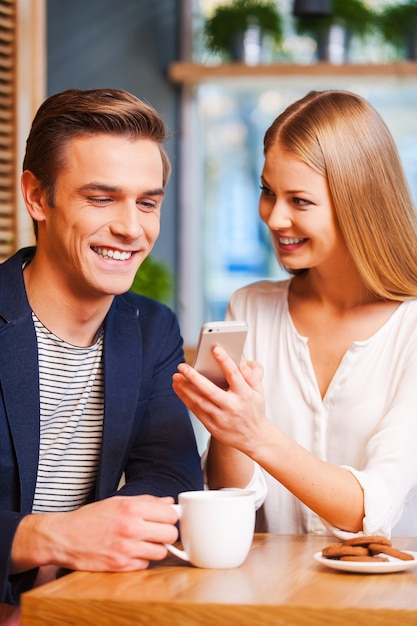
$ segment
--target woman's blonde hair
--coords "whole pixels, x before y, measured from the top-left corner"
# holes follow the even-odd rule
[[[265,155],[273,144],[277,143],[319,173],[326,177],[336,216],[349,252],[367,287],[380,298],[401,301],[417,296],[417,216],[398,152],[391,134],[378,112],[363,98],[353,93],[337,90],[319,92],[312,91],[303,98],[288,107],[273,123],[265,134],[264,143]]]

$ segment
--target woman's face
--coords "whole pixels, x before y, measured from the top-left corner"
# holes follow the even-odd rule
[[[260,216],[270,229],[273,244],[280,263],[290,269],[295,270],[337,266],[339,260],[346,264],[346,247],[337,222],[326,178],[311,168],[288,151],[282,149],[279,144],[275,144],[268,149],[261,178],[262,189],[259,204]]]

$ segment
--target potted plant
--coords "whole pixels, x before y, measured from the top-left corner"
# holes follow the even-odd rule
[[[332,33],[338,33],[338,41],[344,40],[344,53],[340,59],[340,62],[346,61],[348,58],[350,40],[353,35],[363,39],[375,30],[377,25],[377,18],[376,13],[369,8],[363,0],[333,0],[333,8],[331,16],[315,17],[296,17],[296,29],[299,34],[305,34],[309,35],[315,39],[317,43],[317,56],[318,60],[333,60],[329,54],[329,50],[332,38]]]
[[[379,16],[379,28],[382,35],[386,42],[393,45],[399,57],[413,60],[417,60],[417,0],[411,0],[398,4],[386,6]]]
[[[171,271],[165,263],[156,260],[148,255],[142,263],[137,272],[130,290],[132,292],[147,296],[168,305],[171,299],[173,290],[173,280]]]
[[[268,37],[278,48],[281,44],[283,39],[283,20],[277,8],[276,2],[267,0],[235,0],[227,4],[219,4],[205,20],[203,31],[203,36],[208,50],[227,60],[251,62],[245,55],[245,37],[249,48],[252,44],[252,52],[256,46],[261,50],[263,38]],[[253,59],[253,65],[260,60],[255,58],[256,54]]]

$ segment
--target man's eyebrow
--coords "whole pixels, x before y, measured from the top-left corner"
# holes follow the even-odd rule
[[[122,188],[118,186],[107,185],[103,183],[93,183],[88,183],[80,187],[79,190],[81,192],[91,192],[98,191],[106,193],[122,193]],[[165,196],[165,190],[161,187],[158,188],[146,190],[140,193],[141,196]]]
[[[141,195],[160,196],[164,196],[165,194],[165,190],[162,188],[155,188],[157,189],[152,189],[145,192]]]

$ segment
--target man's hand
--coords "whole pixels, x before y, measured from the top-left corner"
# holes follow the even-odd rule
[[[171,505],[174,501],[171,497],[162,498],[146,495],[139,496],[116,496],[81,507],[71,512],[61,513],[31,514],[25,517],[18,526],[12,550],[12,573],[17,573],[33,568],[52,564],[57,566],[75,570],[100,571],[132,571],[146,568],[151,560],[161,560],[166,556],[167,550],[164,544],[175,542],[179,534],[175,525],[179,517]]]

